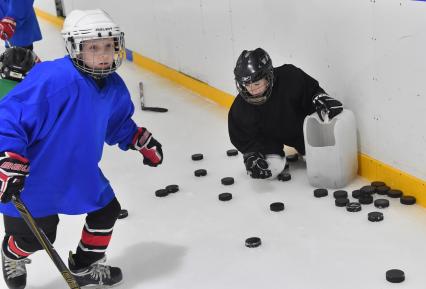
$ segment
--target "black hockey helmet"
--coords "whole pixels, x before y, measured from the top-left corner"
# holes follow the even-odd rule
[[[7,48],[4,53],[0,55],[0,76],[1,78],[19,81],[23,80],[27,74],[35,64],[36,59],[36,55],[30,50],[25,48],[19,47],[13,47]]]
[[[251,104],[258,105],[265,103],[270,96],[272,91],[274,77],[273,76],[273,70],[272,61],[268,53],[260,47],[252,51],[244,50],[238,58],[234,72],[236,84],[238,91],[245,101]],[[266,79],[268,83],[268,86],[265,92],[259,96],[252,96],[247,90],[245,86],[251,83],[261,80],[262,79]]]

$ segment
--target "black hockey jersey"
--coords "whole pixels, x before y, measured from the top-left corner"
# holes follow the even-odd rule
[[[267,102],[258,106],[249,104],[239,95],[235,98],[228,115],[228,127],[230,139],[232,143],[237,149],[243,153],[252,152],[260,152],[266,154],[275,154],[284,155],[283,148],[283,144],[296,148],[299,153],[305,154],[303,134],[303,122],[305,117],[315,111],[313,104],[313,97],[317,94],[324,91],[319,85],[317,81],[301,70],[293,65],[286,64],[282,66],[274,68],[274,82],[271,95]]]

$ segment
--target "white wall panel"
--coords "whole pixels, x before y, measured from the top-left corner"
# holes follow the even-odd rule
[[[275,66],[287,63],[293,63],[317,79],[323,88],[333,96],[343,101],[346,107],[354,111],[357,119],[360,149],[364,153],[416,176],[426,179],[426,132],[424,128],[426,104],[426,59],[423,54],[426,49],[426,3],[408,0],[287,0],[283,1],[273,0],[253,1],[241,0],[127,0],[118,2],[111,0],[64,0],[66,13],[75,8],[84,9],[99,7],[108,11],[124,29],[128,48],[234,95],[235,91],[232,72],[237,57],[243,49],[265,48],[270,54]],[[35,0],[40,9],[55,1]]]
[[[203,65],[202,69],[207,73],[207,77],[204,77],[204,81],[217,88],[234,94],[235,88],[233,80],[233,67],[235,63],[237,55],[235,53],[233,43],[232,21],[229,0],[201,0],[200,2],[202,15],[203,27],[201,44],[203,45]]]
[[[424,56],[426,45],[426,20],[425,16],[426,10],[426,3],[411,1],[377,1],[374,17],[375,21],[375,54],[374,61],[376,70],[375,77],[376,94],[374,98],[378,99],[377,103],[376,118],[369,121],[377,123],[377,130],[365,129],[364,134],[364,139],[370,140],[374,138],[379,139],[375,145],[364,145],[364,149],[372,155],[376,155],[379,159],[425,179],[426,173],[426,168],[424,164],[426,160],[426,154],[424,149],[426,145],[425,115],[426,101],[426,83],[424,79],[426,72],[426,60]]]

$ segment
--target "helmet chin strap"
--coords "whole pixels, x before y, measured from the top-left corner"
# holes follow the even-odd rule
[[[105,70],[103,69],[90,68],[84,63],[82,59],[76,58],[74,61],[79,65],[75,65],[77,69],[86,74],[97,80],[99,80],[105,78],[110,75],[110,74],[116,70],[116,65],[114,61],[111,66]]]

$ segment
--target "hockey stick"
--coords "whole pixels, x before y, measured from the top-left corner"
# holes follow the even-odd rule
[[[79,285],[56,251],[43,231],[37,224],[25,205],[22,201],[19,196],[13,196],[12,201],[14,205],[30,229],[41,245],[48,254],[51,259],[55,265],[62,275],[68,285],[72,289],[80,289]]]
[[[6,33],[3,33],[2,35],[6,44],[7,48],[11,48],[13,47],[9,41],[8,37]]]
[[[162,112],[167,112],[168,110],[167,108],[157,107],[149,107],[145,106],[145,102],[143,88],[143,83],[141,82],[139,82],[139,89],[140,95],[141,109],[145,111]]]

